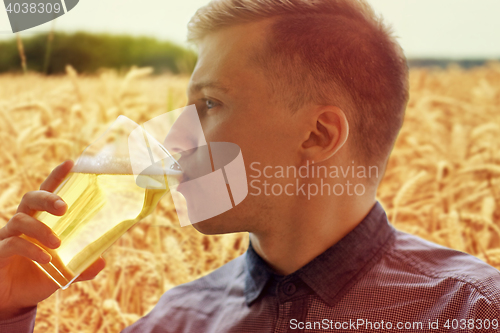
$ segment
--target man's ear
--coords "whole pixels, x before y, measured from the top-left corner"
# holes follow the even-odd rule
[[[328,159],[336,153],[345,143],[348,137],[349,131],[349,125],[346,117],[344,113],[340,108],[333,106],[323,106],[316,110],[314,119],[308,131],[307,139],[302,143],[302,147],[304,160],[314,161],[316,163],[321,162]]]

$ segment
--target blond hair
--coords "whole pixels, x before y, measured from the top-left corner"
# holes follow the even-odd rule
[[[354,155],[364,162],[384,167],[402,123],[408,98],[408,67],[403,52],[390,31],[365,0],[214,0],[198,10],[188,25],[188,40],[197,42],[210,33],[229,26],[274,18],[264,50],[254,57],[260,68],[266,72],[270,86],[282,102],[293,111],[308,103],[327,105],[335,104],[344,110],[350,125],[350,136],[347,143],[354,149]]]

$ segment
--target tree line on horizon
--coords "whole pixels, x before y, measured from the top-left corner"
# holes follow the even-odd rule
[[[490,62],[500,62],[500,58],[498,59],[488,59],[484,58],[470,59],[459,59],[437,58],[408,58],[408,64],[410,68],[440,68],[444,69],[451,65],[457,65],[462,68],[466,69],[483,66]]]
[[[197,54],[193,51],[168,41],[160,41],[151,37],[138,37],[126,35],[99,34],[84,32],[68,33],[56,32],[33,35],[29,37],[15,38],[8,40],[0,41],[0,73],[8,72],[33,71],[48,74],[57,74],[64,73],[66,65],[70,65],[80,73],[93,73],[102,68],[111,68],[126,71],[132,66],[144,67],[148,66],[153,67],[156,73],[190,74],[193,70],[197,59]],[[24,56],[25,62],[21,61]]]

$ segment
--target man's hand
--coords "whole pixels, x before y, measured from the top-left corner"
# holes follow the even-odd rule
[[[48,297],[57,290],[58,286],[35,265],[32,260],[42,264],[48,263],[51,259],[50,255],[40,247],[20,237],[24,234],[37,240],[48,248],[55,249],[60,246],[60,241],[50,228],[43,223],[32,217],[36,211],[46,211],[51,214],[61,216],[66,212],[67,206],[60,197],[52,193],[59,185],[70,171],[73,166],[72,160],[67,160],[53,170],[37,191],[28,192],[23,197],[16,213],[0,231],[0,320],[10,318],[22,313]],[[80,275],[76,281],[89,280],[95,277],[105,266],[105,261],[101,258]]]

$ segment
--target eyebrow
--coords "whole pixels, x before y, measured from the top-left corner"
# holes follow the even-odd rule
[[[210,81],[206,82],[201,82],[191,85],[190,90],[191,91],[196,92],[201,90],[205,88],[210,88],[219,90],[225,93],[229,92],[229,88],[226,87],[219,82],[215,81]]]

